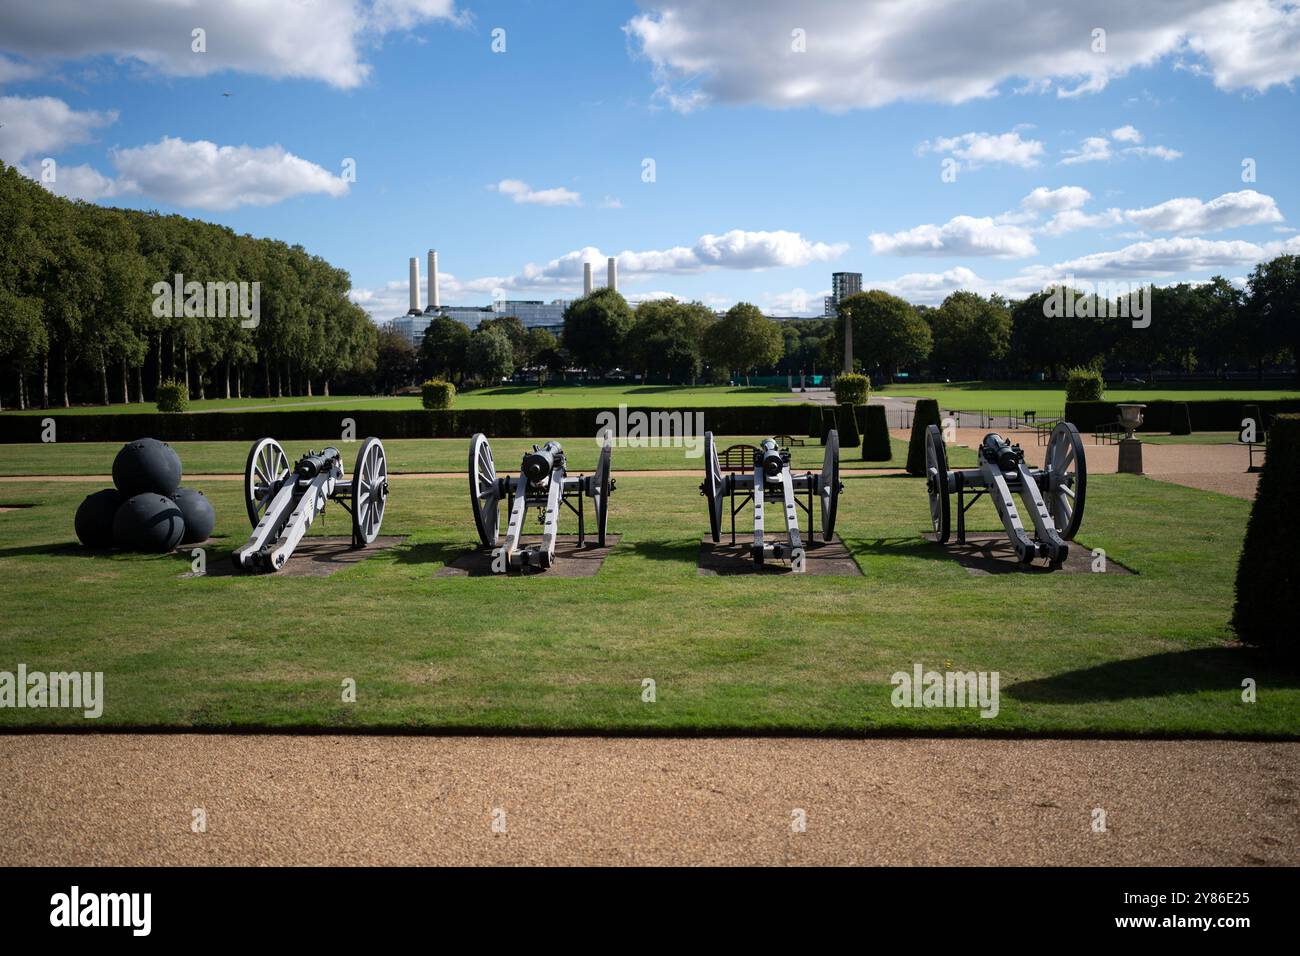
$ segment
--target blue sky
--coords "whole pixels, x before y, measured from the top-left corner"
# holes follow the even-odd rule
[[[449,0],[103,1],[92,8],[66,0],[21,0],[0,12],[0,158],[39,179],[45,159],[55,160],[53,191],[106,203],[188,214],[301,245],[351,272],[355,298],[380,319],[406,311],[406,258],[439,249],[444,304],[573,296],[586,257],[603,283],[604,255],[620,255],[620,288],[632,298],[669,293],[722,307],[743,298],[775,313],[819,312],[832,270],[862,271],[867,284],[932,304],[957,287],[1022,295],[1060,277],[1121,283],[1244,276],[1258,258],[1300,250],[1295,76],[1300,73],[1300,15],[1293,4],[1255,0],[1172,3],[773,3],[749,2],[453,3]],[[204,29],[205,51],[193,51],[192,28]],[[347,158],[355,159],[355,182],[341,178]],[[643,160],[654,160],[654,182],[643,181]],[[1246,158],[1254,159],[1255,180],[1242,180]],[[493,52],[495,29],[504,30],[504,52]]]

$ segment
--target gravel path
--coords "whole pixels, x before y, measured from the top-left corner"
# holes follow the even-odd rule
[[[0,736],[0,858],[10,865],[275,864],[865,864],[1300,865],[1300,743],[950,740],[664,739],[36,734]],[[191,832],[193,808],[206,810],[207,832]],[[1094,810],[1105,810],[1106,832],[1093,832]],[[807,830],[795,833],[792,823],[802,809]]]

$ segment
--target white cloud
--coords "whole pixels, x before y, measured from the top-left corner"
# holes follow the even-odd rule
[[[1251,189],[1221,195],[1207,202],[1194,197],[1175,198],[1151,207],[1127,210],[1124,215],[1129,221],[1142,228],[1154,232],[1192,233],[1216,231],[1250,225],[1281,222],[1283,218],[1272,197]]]
[[[122,191],[117,181],[99,172],[89,165],[56,165],[54,182],[39,181],[51,192],[67,198],[94,201],[115,196]],[[32,178],[40,178],[33,172]]]
[[[830,288],[817,292],[811,292],[802,288],[795,288],[785,292],[766,293],[762,296],[764,303],[764,312],[770,315],[778,315],[821,316],[824,311],[824,299],[831,294]]]
[[[964,215],[955,217],[941,226],[927,224],[894,234],[874,233],[868,236],[875,254],[882,255],[968,256],[994,256],[1002,258],[1026,257],[1036,254],[1037,250],[1029,233],[1020,226],[996,222],[992,217],[978,218]]]
[[[1110,141],[1104,137],[1087,137],[1081,143],[1079,148],[1074,150],[1067,150],[1064,158],[1060,160],[1060,164],[1070,165],[1088,162],[1109,160],[1112,156],[1110,149]]]
[[[1054,265],[1054,270],[1086,278],[1129,277],[1150,277],[1174,275],[1197,270],[1217,270],[1232,266],[1247,266],[1278,255],[1300,253],[1300,237],[1278,242],[1260,244],[1239,240],[1212,240],[1196,237],[1176,237],[1137,242],[1117,250],[1091,254]]]
[[[157,143],[111,152],[112,160],[116,168],[119,192],[140,193],[178,206],[223,211],[244,205],[266,206],[297,195],[315,193],[338,197],[348,193],[348,182],[321,167],[288,152],[278,145],[264,147],[222,146],[203,140],[190,142],[166,136]]]
[[[25,160],[55,154],[70,146],[89,142],[99,128],[110,125],[117,120],[117,112],[80,111],[72,109],[62,100],[47,96],[27,98],[15,96],[0,96],[0,146],[0,160],[15,166]]]
[[[31,64],[17,61],[0,55],[0,85],[8,83],[30,79],[39,76],[40,70]]]
[[[1121,142],[1142,143],[1142,135],[1136,128],[1131,125],[1124,125],[1112,131],[1111,136],[1115,141]]]
[[[389,31],[410,29],[432,21],[462,22],[451,0],[254,0],[94,0],[42,0],[38,3],[0,3],[0,48],[32,60],[72,60],[101,56],[133,61],[157,73],[174,76],[202,76],[232,70],[268,76],[316,79],[340,88],[354,88],[365,80],[370,70],[361,53]],[[191,50],[193,29],[206,30],[206,53]]]
[[[738,0],[643,0],[646,11],[632,18],[624,28],[634,46],[650,62],[661,99],[681,98],[684,109],[697,109],[705,100],[781,108],[810,106],[830,110],[876,107],[901,100],[955,103],[996,95],[1007,81],[1017,81],[1017,91],[1056,91],[1058,96],[1080,96],[1102,90],[1111,79],[1176,56],[1192,60],[1220,90],[1263,90],[1290,83],[1300,72],[1300,8],[1280,0],[1191,0],[1181,3],[1134,3],[1130,0],[1045,0],[1027,5],[999,0],[935,0],[926,4],[851,0],[807,0],[795,10],[786,5]],[[1106,27],[1106,53],[1093,53],[1090,34],[1099,25]],[[791,28],[805,30],[806,52],[791,51]]]
[[[1044,153],[1043,143],[1036,140],[1022,140],[1018,131],[996,134],[981,132],[969,132],[952,137],[939,137],[932,141],[925,141],[918,145],[917,152],[923,154],[929,152],[952,155],[964,161],[968,167],[975,168],[986,164],[1003,163],[1029,168],[1038,165],[1038,157]]]
[[[1039,230],[1042,234],[1055,237],[1073,231],[1086,228],[1107,228],[1121,224],[1124,220],[1123,212],[1115,207],[1099,213],[1089,214],[1077,209],[1067,209],[1057,213]]]
[[[606,195],[600,204],[600,208],[607,209],[622,209],[622,202],[616,197]]]
[[[533,204],[550,206],[569,205],[581,205],[581,197],[579,193],[561,187],[539,190],[534,190],[525,182],[515,179],[504,179],[488,187],[508,196],[517,204]]]
[[[1065,210],[1076,209],[1086,204],[1092,197],[1088,190],[1077,186],[1065,186],[1054,189],[1039,186],[1021,200],[1020,207],[1033,212],[1059,212]]]
[[[1181,158],[1183,153],[1177,150],[1158,145],[1147,147],[1148,146],[1131,147],[1124,149],[1124,153],[1138,156],[1142,158],[1152,157],[1168,161]]]

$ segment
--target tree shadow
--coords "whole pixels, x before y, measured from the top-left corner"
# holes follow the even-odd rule
[[[1134,659],[1108,662],[1035,680],[1017,683],[1006,688],[1005,693],[1018,701],[1059,704],[1113,701],[1207,691],[1240,691],[1242,678],[1251,677],[1264,686],[1292,688],[1300,687],[1300,672],[1249,648],[1238,645],[1167,652]]]
[[[630,548],[633,554],[651,560],[689,563],[695,565],[699,546],[697,541],[675,542],[651,541],[642,540],[631,543]]]

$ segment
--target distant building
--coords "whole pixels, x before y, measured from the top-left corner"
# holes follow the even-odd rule
[[[844,298],[862,292],[862,274],[850,272],[834,272],[832,276],[832,294],[824,298],[824,316],[836,316],[838,305]]]
[[[389,325],[413,346],[418,348],[432,319],[437,316],[445,316],[463,323],[473,331],[485,319],[509,316],[516,316],[526,328],[541,328],[558,335],[562,331],[564,311],[569,304],[568,300],[554,300],[548,303],[537,300],[498,300],[487,306],[441,306],[427,309],[419,315],[403,315],[390,320]]]

